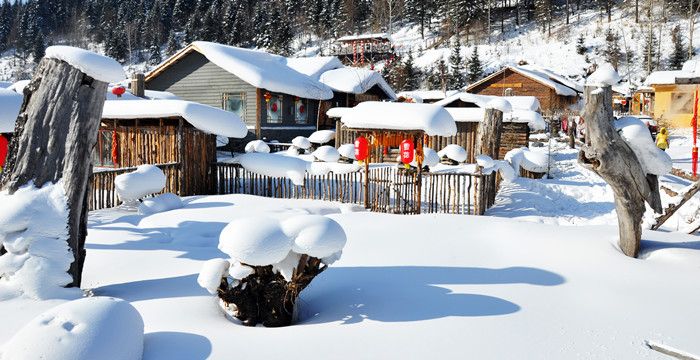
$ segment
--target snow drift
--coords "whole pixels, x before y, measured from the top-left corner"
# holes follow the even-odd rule
[[[247,153],[234,157],[233,162],[239,164],[248,170],[259,175],[274,177],[288,178],[296,185],[304,185],[304,180],[308,165],[307,161],[292,156],[288,156],[274,153],[270,154],[266,153]]]
[[[123,174],[116,176],[114,181],[117,194],[122,201],[126,203],[133,203],[145,196],[161,192],[166,187],[166,177],[162,170],[153,165],[140,165],[134,172]]]

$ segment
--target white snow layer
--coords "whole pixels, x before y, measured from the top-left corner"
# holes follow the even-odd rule
[[[234,157],[233,162],[239,164],[249,171],[261,175],[273,177],[288,178],[296,185],[300,186],[304,184],[305,173],[308,166],[308,162],[299,158],[275,153],[270,154],[266,153],[247,153]]]
[[[486,95],[480,95],[462,92],[453,95],[435,104],[442,106],[451,114],[456,122],[479,122],[483,121],[486,108],[497,108],[502,111],[505,108],[503,120],[507,122],[527,122],[532,131],[545,130],[546,124],[543,118],[539,112],[540,104],[537,98],[533,96],[514,96],[502,97]],[[475,107],[450,107],[456,100],[475,105]]]
[[[11,90],[21,95],[23,95],[24,89],[30,82],[30,80],[19,80],[6,89]]]
[[[248,153],[270,153],[270,148],[268,144],[262,140],[254,140],[245,145],[245,152]]]
[[[53,360],[142,360],[144,344],[144,323],[140,314],[130,303],[123,300],[109,297],[87,297],[59,305],[39,315],[23,327],[4,347],[0,353],[0,360],[42,359]]]
[[[351,164],[347,163],[330,162],[318,161],[314,161],[309,164],[308,172],[309,174],[318,176],[323,175],[327,175],[331,173],[336,175],[343,174],[347,174],[357,172],[361,170],[361,167],[355,163]]]
[[[383,102],[374,102],[368,101],[359,104],[343,115],[341,120],[347,127],[357,129],[417,130],[421,130],[431,136],[454,136],[457,132],[456,125],[453,118],[443,107],[432,104],[395,103]]]
[[[11,90],[4,89],[0,89],[0,133],[10,133],[14,132],[15,123],[20,111],[23,100],[23,96]]]
[[[166,184],[166,177],[162,170],[153,165],[139,165],[135,171],[128,173],[116,176],[114,181],[117,194],[120,199],[125,202],[133,202],[149,195],[161,192],[164,188]]]
[[[534,111],[514,109],[512,112],[505,113],[503,119],[504,122],[523,122],[527,123],[530,129],[534,131],[543,130],[546,128],[546,123],[544,119],[540,113]]]
[[[496,164],[493,159],[489,156],[487,155],[481,154],[476,156],[476,161],[479,166],[485,169],[493,168]]]
[[[418,103],[422,103],[426,100],[441,100],[454,95],[459,92],[455,90],[451,90],[444,92],[441,90],[416,90],[414,91],[403,91],[398,93],[398,97],[399,96],[406,98],[410,98],[414,99]]]
[[[234,138],[244,138],[248,132],[246,125],[235,113],[193,102],[180,100],[135,100],[131,101],[107,100],[104,106],[102,119],[133,119],[156,118],[181,117],[198,129],[204,132]]]
[[[314,79],[293,69],[287,65],[287,58],[265,52],[234,47],[210,42],[196,41],[192,45],[196,50],[205,56],[208,60],[253,86],[271,91],[317,100],[326,100],[333,97],[333,91],[329,87]]]
[[[326,115],[330,118],[340,118],[347,113],[352,110],[352,108],[346,107],[336,107],[329,109],[326,113]]]
[[[424,166],[432,167],[440,163],[440,157],[437,152],[430,148],[424,146],[423,151],[423,156],[424,156],[422,164]],[[412,166],[416,167],[417,165],[416,159],[409,164]]]
[[[308,139],[311,143],[320,144],[324,144],[329,142],[335,139],[335,131],[333,130],[318,130],[311,134],[308,138]]]
[[[306,254],[318,258],[322,258],[330,256],[342,250],[347,240],[346,235],[342,227],[335,221],[327,217],[320,215],[302,215],[290,218],[282,222],[282,229],[285,234],[293,240],[292,250],[299,254]]]
[[[332,146],[325,145],[320,147],[311,154],[316,158],[321,161],[330,163],[334,163],[338,161],[340,157],[340,153]]]
[[[73,289],[64,289],[73,280],[67,272],[73,259],[68,243],[68,209],[62,182],[54,184],[48,183],[39,189],[31,183],[20,188],[12,196],[5,192],[0,192],[0,203],[2,207],[0,214],[0,243],[7,252],[0,257],[0,300],[9,298],[22,297],[41,300],[55,298],[64,298],[77,295]]]
[[[518,175],[521,168],[531,172],[542,173],[547,171],[549,162],[549,158],[547,154],[539,152],[535,152],[525,147],[510,150],[505,156],[504,159],[509,162]]]
[[[312,145],[309,139],[303,136],[298,136],[293,139],[292,140],[292,144],[296,147],[300,149],[305,149],[303,150],[309,149]]]
[[[66,46],[51,46],[46,49],[44,57],[64,61],[87,75],[99,81],[107,83],[119,82],[127,77],[122,66],[114,59],[86,50],[78,48]]]
[[[462,147],[458,145],[454,144],[449,144],[444,148],[437,153],[440,158],[446,157],[457,162],[461,163],[467,160],[467,154],[466,150]]]
[[[235,262],[231,264],[231,265],[228,271],[230,277],[235,279],[240,280],[244,279],[249,276],[255,272],[253,268],[249,266],[241,264],[240,262]]]
[[[147,198],[142,201],[139,205],[138,209],[138,213],[142,215],[149,215],[159,213],[176,209],[182,208],[184,205],[180,197],[174,194],[170,193],[166,193],[151,198]]]
[[[334,90],[339,92],[355,94],[362,94],[377,86],[392,100],[396,100],[397,96],[391,87],[384,79],[381,74],[373,70],[354,67],[345,67],[324,72],[320,77],[320,81],[330,87]]]
[[[286,58],[287,65],[293,69],[314,79],[319,79],[324,72],[344,67],[341,61],[336,56],[318,56],[314,57]]]
[[[243,263],[255,266],[264,266],[274,264],[283,260],[292,248],[292,241],[282,230],[280,223],[277,219],[262,217],[244,217],[235,220],[228,224],[222,231],[220,235],[219,245],[219,249],[231,257]]]
[[[602,63],[587,79],[585,84],[592,86],[610,86],[617,85],[621,79],[618,73],[610,63]]]
[[[344,144],[340,146],[339,146],[337,150],[341,156],[349,159],[356,160],[355,155],[355,148],[354,144]]]
[[[227,276],[230,264],[228,260],[216,258],[218,259],[210,259],[203,264],[197,279],[197,283],[203,288],[207,290],[210,294],[215,295],[223,277]]]
[[[510,103],[506,100],[502,98],[496,97],[492,99],[486,104],[485,108],[490,109],[495,109],[500,111],[504,113],[507,113],[512,111],[512,107]]]
[[[622,117],[614,122],[615,128],[635,153],[642,166],[646,174],[663,175],[670,173],[673,165],[673,162],[669,154],[663,151],[657,147],[649,132],[648,128],[638,117]]]

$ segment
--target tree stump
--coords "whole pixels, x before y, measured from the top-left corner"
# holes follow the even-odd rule
[[[54,183],[62,179],[69,210],[68,222],[69,244],[74,260],[68,272],[74,281],[68,287],[79,287],[85,256],[84,244],[87,233],[87,200],[88,178],[92,170],[91,154],[97,140],[97,136],[108,84],[90,77],[66,62],[54,59],[44,58],[37,67],[34,77],[24,91],[24,100],[15,127],[15,135],[10,144],[6,167],[0,179],[0,188],[12,194],[21,187],[32,181],[38,188],[49,182]]]
[[[480,123],[478,128],[475,148],[478,155],[487,155],[496,161],[499,157],[499,153],[502,129],[503,112],[496,109],[485,109],[484,120]],[[484,190],[487,195],[487,200],[488,206],[492,205],[495,201],[496,192],[497,188],[496,183],[496,176],[492,176],[484,185]]]
[[[661,212],[661,204],[657,176],[645,174],[637,157],[629,146],[616,131],[613,124],[612,99],[612,88],[608,86],[603,88],[586,87],[585,96],[586,103],[583,115],[586,122],[586,143],[582,147],[578,157],[580,163],[602,177],[613,189],[619,228],[619,245],[624,254],[631,257],[636,257],[639,252],[642,229],[641,224],[646,202],[657,212]]]

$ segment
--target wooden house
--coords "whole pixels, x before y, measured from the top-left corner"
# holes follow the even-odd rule
[[[299,135],[307,135],[316,130],[316,125],[320,101],[333,98],[333,91],[329,87],[310,77],[295,70],[288,66],[286,58],[264,52],[239,48],[208,42],[194,42],[158,66],[145,77],[146,89],[170,92],[185,100],[192,101],[233,112],[244,120],[249,130],[249,138],[262,138],[286,142]]]
[[[337,39],[336,43],[331,48],[330,54],[337,57],[345,64],[356,66],[362,66],[383,60],[389,60],[394,54],[394,49],[392,45],[391,37],[385,33],[375,33],[371,34],[365,34],[344,36]]]
[[[529,65],[521,66],[508,66],[468,86],[466,92],[475,94],[499,96],[534,96],[539,100],[542,114],[548,116],[578,112],[580,107],[579,103],[583,90],[582,86],[568,79],[549,70]]]

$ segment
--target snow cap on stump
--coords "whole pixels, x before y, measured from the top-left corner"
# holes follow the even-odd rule
[[[202,267],[198,276],[197,281],[200,286],[205,289],[211,294],[216,294],[221,282],[222,278],[227,275],[228,269],[230,265],[229,261],[224,259],[212,259],[205,262]]]
[[[0,359],[5,360],[15,359],[78,360],[142,360],[144,339],[144,323],[138,311],[129,303],[120,299],[108,297],[88,297],[59,305],[37,316],[22,328],[2,349]]]
[[[601,86],[599,87],[617,85],[621,79],[618,73],[610,63],[604,63],[599,66],[597,70],[590,75],[586,81],[586,84],[592,86]]]
[[[318,258],[324,258],[332,255],[342,250],[347,240],[346,235],[341,225],[329,218],[321,215],[302,215],[285,220],[282,224],[283,231],[288,236],[293,239],[293,251],[299,254],[306,254]]]
[[[458,145],[454,144],[450,144],[441,150],[438,154],[440,158],[446,157],[454,161],[461,163],[467,160],[467,153],[465,149]]]
[[[51,46],[45,50],[45,58],[61,60],[67,63],[96,80],[108,83],[115,83],[123,80],[127,77],[122,67],[116,60],[87,50],[68,46]]]
[[[326,162],[337,162],[340,158],[340,153],[332,146],[325,145],[320,147],[312,153],[315,158],[321,161]]]
[[[304,150],[309,149],[312,145],[308,138],[301,136],[297,136],[292,140],[292,144],[296,147]]]
[[[324,144],[329,142],[335,138],[335,131],[333,130],[319,130],[309,135],[308,140],[312,143],[320,144]]]
[[[124,201],[133,200],[137,200],[148,195],[161,192],[166,187],[166,179],[165,175],[161,169],[153,165],[139,165],[135,171],[128,173],[116,176],[114,181],[115,185],[115,189],[120,199]]]
[[[476,156],[476,161],[479,166],[486,169],[494,167],[495,164],[493,159],[489,156],[487,155],[481,154]]]
[[[337,149],[340,155],[343,157],[353,160],[355,160],[355,148],[354,144],[343,144]]]
[[[248,153],[270,153],[270,149],[269,145],[262,140],[253,140],[248,143],[245,147],[245,152]]]
[[[499,97],[495,97],[486,104],[486,108],[489,109],[495,109],[500,111],[504,113],[508,113],[512,111],[512,107],[510,103],[510,102],[505,99]]]
[[[233,258],[242,263],[255,266],[264,266],[274,264],[284,259],[292,248],[292,241],[281,229],[280,222],[276,219],[261,217],[247,217],[234,220],[225,227],[220,234],[219,249]]]

